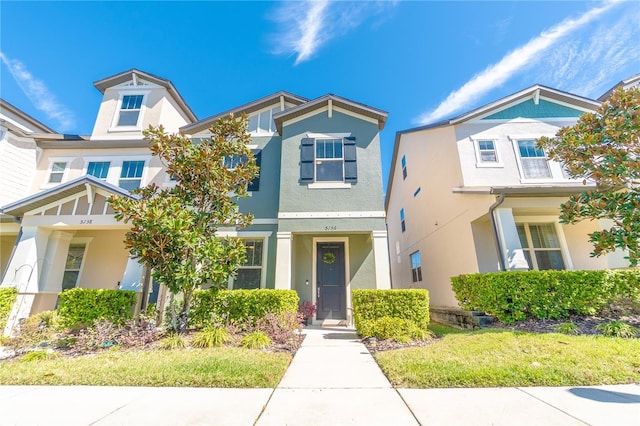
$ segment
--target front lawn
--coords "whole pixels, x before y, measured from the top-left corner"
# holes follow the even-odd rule
[[[207,349],[148,350],[140,351],[109,350],[92,355],[73,358],[57,358],[27,361],[14,360],[0,363],[0,385],[75,385],[205,387],[271,388],[277,385],[290,363],[292,356],[288,353],[276,353],[232,347],[222,347]]]
[[[556,333],[540,334],[489,329],[473,332],[451,333],[443,327],[432,331],[444,337],[425,346],[385,351],[375,355],[377,362],[395,387],[408,388],[533,386],[565,386],[640,383],[640,340],[595,336],[570,336]]]

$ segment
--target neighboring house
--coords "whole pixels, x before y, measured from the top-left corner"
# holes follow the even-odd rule
[[[559,206],[573,193],[580,192],[591,185],[567,177],[561,164],[547,160],[544,152],[536,148],[535,139],[544,136],[553,137],[561,127],[573,125],[583,113],[596,111],[599,102],[543,86],[537,85],[452,119],[396,133],[395,143],[386,198],[387,223],[391,256],[392,283],[394,288],[427,288],[430,292],[431,305],[458,306],[449,278],[460,274],[506,270],[551,269],[591,269],[618,268],[628,266],[622,254],[618,252],[598,258],[591,257],[592,246],[587,234],[602,228],[598,221],[584,221],[574,225],[559,224]]]
[[[626,79],[621,81],[615,85],[610,89],[598,98],[598,101],[602,102],[608,98],[613,92],[616,88],[621,87],[626,90],[633,87],[640,88],[640,73],[630,77]]]
[[[35,134],[51,134],[56,133],[51,129],[4,100],[0,99],[0,206],[1,206],[29,195],[40,151],[37,147],[34,138]],[[0,214],[0,273],[5,269],[10,258],[20,227],[13,217]]]
[[[135,259],[131,259],[123,243],[127,225],[116,220],[106,200],[112,193],[130,196],[128,191],[153,182],[161,186],[173,185],[159,159],[151,154],[141,132],[150,125],[163,125],[168,132],[182,131],[196,139],[204,137],[215,119],[233,113],[246,113],[261,176],[249,186],[250,198],[240,200],[240,208],[255,215],[254,225],[245,229],[222,228],[219,234],[243,237],[247,246],[247,261],[228,288],[273,288],[296,289],[302,298],[318,303],[317,319],[349,320],[351,288],[390,288],[390,278],[383,204],[379,133],[386,121],[387,113],[331,94],[312,101],[283,91],[199,122],[170,81],[138,70],[132,70],[95,82],[103,97],[92,134],[88,136],[40,134],[33,137],[41,153],[27,196],[2,206],[0,212],[20,222],[20,237],[4,272],[1,285],[18,287],[18,301],[11,312],[7,330],[28,315],[55,308],[60,291],[72,287],[142,290],[146,275]],[[141,304],[162,302],[163,289],[153,282],[150,299]]]

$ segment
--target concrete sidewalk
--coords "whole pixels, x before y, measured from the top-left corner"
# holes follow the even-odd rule
[[[134,387],[36,386],[0,386],[0,425],[321,425],[419,425],[621,425],[640,426],[640,385],[626,385],[587,387],[498,388],[484,389],[393,389],[353,330],[342,328],[307,328],[305,341],[297,353],[277,389],[141,388]]]

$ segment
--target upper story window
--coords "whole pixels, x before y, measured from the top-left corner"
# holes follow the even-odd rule
[[[300,179],[302,183],[326,182],[347,183],[357,183],[356,144],[355,137],[342,137],[340,138],[303,138],[301,142],[301,156],[300,160],[301,172]]]
[[[89,162],[87,168],[87,175],[94,176],[99,179],[105,180],[107,179],[110,165],[110,161],[101,161],[97,162]]]
[[[518,140],[517,144],[523,178],[528,179],[551,178],[552,176],[546,156],[543,149],[537,147],[535,140],[531,139],[524,140]]]
[[[118,184],[120,187],[129,191],[139,188],[142,180],[142,174],[144,169],[145,161],[123,161],[122,166],[119,183]]]
[[[492,140],[477,140],[479,157],[480,162],[485,163],[494,163],[498,162],[497,151],[496,152],[495,142]]]
[[[400,212],[401,228],[402,232],[405,232],[406,228],[405,217],[405,213],[403,207],[401,210],[400,208]]]
[[[413,282],[415,282],[422,281],[421,262],[420,253],[421,252],[417,251],[410,255],[411,261],[412,278]]]
[[[124,95],[121,102],[117,124],[118,127],[129,126],[137,126],[143,102],[144,95]]]
[[[407,169],[406,162],[406,158],[403,154],[401,161],[402,170],[403,180],[407,178]]]
[[[67,166],[67,162],[53,162],[52,164],[48,182],[51,183],[58,183],[62,182],[65,171]]]
[[[554,269],[559,270],[565,269],[565,265],[559,238],[554,223],[531,224],[529,223],[520,223],[516,225],[520,241],[526,258],[531,269],[542,270]]]
[[[276,128],[275,124],[273,120],[273,115],[281,111],[280,105],[266,110],[260,111],[249,116],[248,123],[248,132],[255,134],[272,134],[276,132]]]

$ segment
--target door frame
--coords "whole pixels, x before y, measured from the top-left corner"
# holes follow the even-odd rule
[[[312,303],[317,306],[317,247],[318,243],[344,243],[345,269],[345,310],[346,320],[348,321],[351,317],[350,313],[351,305],[350,280],[349,243],[349,237],[312,237]],[[314,315],[314,321],[315,319],[315,313]]]

